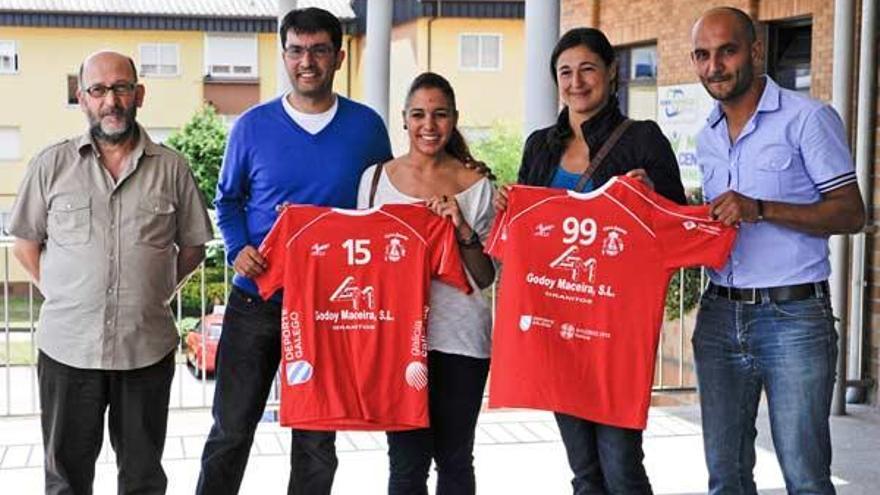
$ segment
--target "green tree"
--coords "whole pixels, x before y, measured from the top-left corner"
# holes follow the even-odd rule
[[[497,177],[499,185],[515,183],[520,165],[523,142],[522,134],[517,129],[510,125],[500,123],[496,123],[492,127],[487,138],[475,140],[471,143],[471,151],[475,158],[486,163]]]
[[[206,104],[201,107],[184,127],[170,136],[166,142],[168,146],[183,154],[188,160],[199,187],[208,205],[212,204],[215,193],[227,137],[227,131],[223,122],[212,106]]]

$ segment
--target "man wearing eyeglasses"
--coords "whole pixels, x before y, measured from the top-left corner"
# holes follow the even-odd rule
[[[286,203],[355,208],[360,175],[367,166],[391,159],[390,142],[383,122],[375,111],[332,92],[334,76],[344,60],[341,23],[330,13],[317,7],[290,11],[279,26],[285,68],[293,89],[281,97],[251,108],[238,119],[230,134],[215,198],[218,223],[227,247],[227,259],[236,272],[225,314],[218,352],[212,428],[204,449],[197,493],[210,495],[238,493],[257,426],[281,358],[281,293],[263,302],[253,281],[267,266],[257,249],[277,218],[277,208]],[[337,465],[334,432],[292,430],[289,494],[329,495]]]
[[[168,403],[178,337],[169,304],[177,285],[203,260],[205,243],[213,237],[206,206],[184,157],[153,142],[136,120],[137,109],[144,103],[145,88],[139,84],[132,59],[114,52],[99,52],[87,58],[80,67],[78,100],[90,126],[85,134],[48,147],[34,158],[21,185],[11,217],[10,233],[15,237],[14,254],[36,282],[45,299],[41,309],[38,332],[38,368],[44,450],[45,490],[47,494],[91,493],[96,460],[102,447],[105,411],[109,408],[109,438],[117,456],[119,493],[164,493],[167,482],[161,463],[166,430]]]

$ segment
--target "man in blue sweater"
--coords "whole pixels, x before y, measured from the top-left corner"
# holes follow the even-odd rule
[[[213,407],[214,423],[204,448],[197,493],[213,495],[238,492],[258,423],[280,360],[281,294],[263,302],[252,279],[267,267],[257,249],[277,217],[277,208],[285,203],[310,204],[348,208],[355,207],[359,179],[366,166],[391,159],[390,141],[381,118],[371,109],[335,94],[332,89],[335,72],[341,67],[345,54],[341,49],[341,24],[333,15],[323,9],[309,8],[288,12],[280,27],[283,58],[293,89],[281,98],[253,107],[240,117],[230,134],[216,195],[217,221],[227,247],[227,259],[236,273],[227,305],[217,359],[216,386]],[[290,494],[329,495],[337,463],[334,432],[292,430]]]

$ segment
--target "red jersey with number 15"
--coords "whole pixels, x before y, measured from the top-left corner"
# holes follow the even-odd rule
[[[471,289],[462,267],[452,224],[421,205],[386,205],[369,210],[346,210],[307,206],[286,207],[259,249],[268,262],[267,270],[255,281],[264,300],[283,287],[280,424],[310,430],[404,430],[428,426],[426,347],[426,328],[431,276],[470,293]]]
[[[525,407],[555,411],[614,426],[643,429],[646,424],[657,347],[668,281],[679,267],[699,265],[724,266],[734,242],[737,231],[709,218],[708,206],[680,206],[656,194],[634,178],[616,177],[594,192],[580,194],[563,190],[515,185],[509,195],[508,207],[494,225],[485,250],[504,263],[493,340],[489,407]]]

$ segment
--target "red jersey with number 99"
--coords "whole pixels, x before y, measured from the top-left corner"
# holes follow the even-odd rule
[[[308,206],[286,206],[259,249],[268,262],[267,270],[255,281],[264,300],[283,287],[280,423],[284,426],[315,430],[404,430],[428,426],[426,347],[426,328],[430,282],[433,276],[468,293],[471,289],[462,267],[452,224],[421,205],[388,205],[368,210],[347,210]]]
[[[646,424],[656,352],[669,279],[679,267],[699,265],[724,266],[735,239],[736,230],[709,218],[708,206],[681,206],[663,198],[635,179],[615,177],[598,190],[582,194],[562,190],[514,185],[504,214],[496,219],[486,252],[504,262],[493,339],[489,407],[525,407],[556,411],[605,424],[642,430]]]

